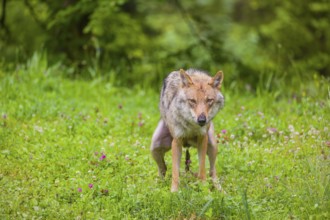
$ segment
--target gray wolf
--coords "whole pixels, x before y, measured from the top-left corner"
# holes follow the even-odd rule
[[[159,107],[161,115],[161,119],[153,134],[151,146],[151,153],[158,166],[158,173],[160,177],[164,177],[167,169],[164,158],[166,152],[172,149],[172,179],[171,192],[178,192],[180,163],[182,152],[182,147],[188,147],[193,146],[197,148],[199,161],[199,169],[198,176],[202,181],[206,181],[206,170],[205,166],[206,154],[208,155],[210,166],[210,175],[214,184],[217,189],[221,190],[221,186],[218,182],[215,165],[217,153],[217,147],[212,120],[218,112],[224,105],[224,97],[220,91],[224,75],[221,70],[212,77],[205,72],[200,70],[190,69],[186,71],[182,70],[174,71],[170,73],[164,81],[161,92]]]

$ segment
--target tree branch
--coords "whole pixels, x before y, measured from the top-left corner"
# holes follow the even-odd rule
[[[47,30],[46,25],[46,24],[41,21],[38,17],[35,11],[34,10],[33,6],[30,4],[29,0],[24,0],[25,5],[26,5],[29,10],[31,14],[31,15],[35,21],[42,29],[46,31]]]
[[[204,48],[208,50],[210,48],[208,48],[206,40],[203,39],[199,33],[199,32],[196,26],[190,18],[189,14],[185,8],[183,6],[180,1],[181,0],[173,0],[173,1],[175,5],[178,9],[182,17],[187,24],[192,35],[198,40],[199,44],[203,46]]]
[[[10,33],[8,28],[5,23],[6,14],[6,10],[7,0],[3,0],[2,3],[2,8],[0,22],[0,30],[2,27],[9,36],[9,32]]]
[[[215,55],[207,40],[208,39],[203,39],[203,37],[201,36],[197,26],[194,23],[194,18],[193,20],[188,12],[181,3],[180,0],[172,0],[179,11],[183,19],[187,24],[191,33],[197,40],[198,45],[199,45],[206,50],[210,56],[213,61],[215,59]]]
[[[0,22],[1,26],[3,26],[5,21],[5,14],[6,10],[5,12],[6,6],[6,0],[3,0],[2,3],[2,10]]]

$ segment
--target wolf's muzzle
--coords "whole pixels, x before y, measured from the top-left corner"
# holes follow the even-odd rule
[[[198,116],[197,121],[197,122],[200,126],[204,126],[205,125],[207,120],[206,121],[206,117],[204,113],[202,113],[202,114]]]

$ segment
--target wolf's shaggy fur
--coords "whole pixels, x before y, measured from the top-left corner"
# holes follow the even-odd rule
[[[178,191],[178,181],[180,160],[183,146],[194,146],[198,148],[199,162],[200,168],[198,176],[205,181],[205,155],[207,152],[210,163],[210,174],[215,184],[217,181],[215,164],[217,149],[213,125],[211,121],[224,104],[224,98],[220,90],[223,77],[221,70],[213,77],[209,76],[206,72],[198,70],[190,69],[186,71],[183,70],[171,72],[164,81],[161,93],[159,106],[162,118],[158,124],[152,139],[151,150],[153,157],[157,163],[160,177],[164,177],[167,169],[164,158],[165,153],[172,148],[172,161],[173,165],[172,176],[172,191]],[[216,185],[220,190],[220,185]]]

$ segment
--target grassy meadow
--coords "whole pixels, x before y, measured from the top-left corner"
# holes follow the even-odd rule
[[[183,159],[179,193],[170,193],[171,175],[162,180],[158,179],[156,163],[152,160],[149,150],[152,133],[160,117],[158,109],[159,93],[150,89],[131,89],[114,87],[111,82],[97,78],[91,81],[66,79],[61,73],[61,65],[49,66],[45,59],[35,56],[27,65],[17,67],[15,71],[9,73],[4,70],[0,70],[0,212],[0,219],[330,219],[330,110],[329,81],[316,76],[306,80],[301,79],[300,87],[290,87],[288,82],[280,82],[277,88],[269,91],[261,86],[255,91],[237,92],[225,78],[223,92],[226,98],[225,107],[214,120],[219,144],[217,168],[219,178],[226,194],[215,191],[210,182],[202,183],[192,175],[184,172]],[[197,171],[197,156],[195,150],[191,150],[192,158],[192,170]],[[169,174],[171,170],[171,156],[166,154]]]

